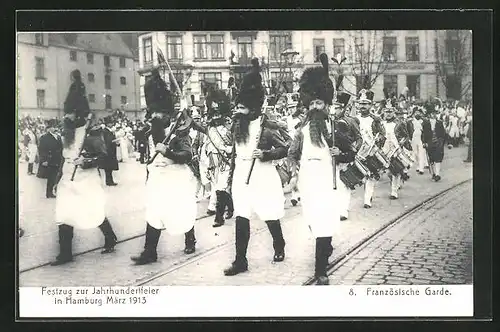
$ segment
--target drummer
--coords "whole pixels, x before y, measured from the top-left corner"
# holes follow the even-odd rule
[[[396,110],[392,104],[391,99],[387,100],[383,108],[384,116],[384,120],[382,124],[384,127],[386,136],[386,140],[382,149],[382,150],[387,156],[391,157],[391,164],[394,163],[394,159],[397,159],[403,148],[399,143],[404,142],[405,148],[411,150],[411,147],[409,143],[409,138],[405,123],[395,117]],[[391,192],[389,197],[393,200],[398,199],[398,191],[400,187],[401,176],[404,172],[404,168],[398,167],[391,167],[389,176],[391,180]]]
[[[360,132],[363,139],[363,145],[370,146],[374,144],[380,147],[385,139],[385,135],[384,128],[381,123],[381,119],[377,116],[371,113],[370,110],[372,108],[374,92],[363,89],[359,94],[356,103],[356,107],[359,112],[357,118],[360,124]],[[372,200],[376,182],[379,177],[378,174],[374,174],[371,178],[367,179],[365,183],[364,202],[364,208],[368,209],[372,207]],[[373,141],[378,133],[378,137],[376,142]]]

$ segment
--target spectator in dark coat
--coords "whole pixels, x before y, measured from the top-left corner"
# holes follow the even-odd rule
[[[102,167],[105,171],[106,185],[109,186],[115,186],[118,184],[114,182],[112,172],[119,169],[118,165],[117,154],[117,150],[116,150],[118,143],[115,135],[110,128],[113,122],[109,116],[104,119],[105,128],[102,130],[107,152],[108,152],[102,163]]]
[[[55,133],[56,129],[56,120],[49,120],[47,123],[47,133],[41,136],[39,144],[39,154],[40,162],[39,173],[44,173],[45,173],[47,179],[46,192],[46,198],[55,198],[53,191],[57,179],[57,175],[63,161],[63,145],[61,137]],[[42,174],[39,176],[43,178]]]

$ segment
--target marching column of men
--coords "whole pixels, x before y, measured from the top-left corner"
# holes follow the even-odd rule
[[[341,78],[335,87],[328,75],[328,57],[324,53],[320,57],[322,67],[307,68],[299,80],[300,104],[288,120],[288,134],[283,135],[280,125],[262,113],[265,95],[258,59],[252,59],[252,70],[244,76],[239,92],[234,98],[234,113],[231,119],[231,98],[225,91],[210,89],[206,97],[207,123],[201,123],[195,110],[188,116],[186,102],[182,99],[180,110],[175,109],[173,96],[156,69],[144,87],[150,122],[143,135],[145,155],[140,158],[146,163],[146,224],[144,250],[138,255],[130,258],[139,266],[157,261],[159,240],[163,229],[174,236],[184,234],[186,255],[196,251],[195,223],[197,183],[200,179],[201,154],[206,154],[208,161],[207,171],[212,185],[215,215],[213,227],[221,226],[235,214],[235,259],[223,273],[227,276],[233,276],[248,270],[247,252],[250,236],[250,219],[254,213],[266,223],[272,238],[274,263],[285,260],[285,241],[280,221],[284,216],[284,193],[279,172],[273,162],[287,158],[294,206],[300,201],[304,219],[315,238],[315,276],[319,285],[329,285],[327,273],[328,260],[333,252],[332,242],[342,220],[348,219],[351,194],[355,185],[364,185],[364,208],[371,208],[375,185],[381,173],[388,169],[390,181],[390,199],[398,199],[402,179],[408,179],[407,171],[414,160],[418,174],[422,174],[427,161],[434,181],[440,181],[440,167],[444,154],[445,129],[442,121],[438,119],[435,105],[425,105],[429,119],[422,119],[423,109],[415,106],[410,120],[388,97],[382,106],[383,119],[371,113],[374,92],[362,89],[356,99],[340,90]],[[59,189],[56,198],[56,221],[59,225],[59,254],[52,265],[60,265],[73,260],[72,247],[73,229],[100,228],[104,236],[104,253],[113,253],[118,239],[105,214],[103,179],[107,185],[115,184],[109,172],[115,168],[110,159],[116,160],[116,141],[107,131],[94,125],[80,74],[76,69],[65,105],[64,130],[62,140],[53,134],[49,123],[49,133],[41,138],[40,149],[41,163],[50,168],[47,184],[47,197],[52,196],[54,184]],[[350,183],[342,176],[354,170],[359,173],[358,182]],[[380,163],[369,163],[368,158],[378,153]],[[352,103],[359,114],[351,116],[347,111]],[[404,156],[413,153],[414,158]]]

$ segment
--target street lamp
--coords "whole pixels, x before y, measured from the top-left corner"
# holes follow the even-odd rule
[[[280,53],[281,58],[284,58],[286,63],[289,67],[289,71],[291,75],[292,76],[293,76],[292,65],[294,64],[295,58],[300,53],[291,49],[287,49]],[[284,74],[286,72],[286,68],[283,66],[284,67],[280,68],[281,74],[280,84],[282,83]]]

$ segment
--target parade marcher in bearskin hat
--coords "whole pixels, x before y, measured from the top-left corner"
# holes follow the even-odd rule
[[[154,161],[147,164],[148,176],[146,184],[146,234],[144,250],[140,255],[131,258],[138,265],[148,264],[157,261],[157,247],[162,230],[165,229],[169,234],[176,235],[185,234],[185,254],[194,254],[196,241],[194,227],[197,212],[196,201],[196,178],[188,165],[192,158],[192,144],[189,132],[188,118],[183,116],[181,126],[183,130],[176,130],[167,145],[162,143],[169,131],[170,123],[175,115],[173,95],[168,89],[156,69],[151,82],[145,89],[146,98],[148,109],[148,114],[151,118],[151,130],[148,138],[151,154],[159,152]],[[182,110],[188,109],[184,99],[181,103]]]
[[[90,111],[86,97],[85,87],[81,81],[79,70],[74,70],[73,75],[74,80],[65,103],[65,111],[63,135],[63,154],[64,160],[59,172],[58,177],[56,204],[56,221],[59,226],[59,242],[60,252],[55,261],[51,265],[61,265],[73,260],[72,243],[74,228],[83,229],[100,228],[105,238],[103,254],[112,253],[117,242],[116,236],[105,214],[105,194],[102,183],[100,170],[102,161],[107,152],[99,126],[89,130],[91,120],[86,120]],[[78,153],[83,146],[82,154]],[[90,122],[86,127],[86,121]]]
[[[398,134],[400,131],[404,138],[405,137],[407,141],[402,148],[408,152],[408,154],[414,154],[409,150],[412,150],[411,142],[410,140],[412,136],[413,131],[412,124],[408,119],[408,113],[407,108],[409,104],[406,103],[400,104],[394,108],[396,109],[395,113],[396,119],[401,125],[401,129],[398,128]],[[404,182],[409,180],[410,178],[409,172],[409,168],[405,168],[401,175],[400,188]]]
[[[411,149],[408,135],[405,123],[396,118],[397,109],[392,105],[392,101],[390,99],[386,101],[383,109],[384,113],[384,120],[382,123],[384,127],[386,139],[382,150],[388,157],[394,151],[399,148],[404,148],[399,144],[406,139],[404,144],[407,149]],[[398,191],[400,187],[400,184],[402,173],[394,174],[390,173],[391,183],[391,188],[390,199],[398,199]]]
[[[354,159],[357,149],[359,149],[363,141],[359,128],[359,120],[346,114],[346,108],[351,97],[348,93],[336,91],[330,111],[335,120],[335,145],[341,150],[342,155],[336,158],[337,166],[338,171],[345,170]],[[340,172],[337,176],[337,193],[340,216],[341,221],[348,219],[348,214],[352,190],[347,187],[339,178]],[[340,87],[341,82],[337,82],[337,88]]]
[[[327,285],[329,282],[326,271],[329,258],[333,251],[331,242],[340,222],[340,215],[337,192],[334,188],[334,173],[332,165],[332,157],[341,158],[342,152],[337,146],[333,146],[329,107],[333,104],[334,86],[328,75],[328,57],[324,53],[320,55],[320,60],[323,66],[306,69],[299,80],[299,90],[302,102],[307,109],[305,118],[300,129],[295,134],[288,156],[293,165],[300,165],[300,169],[296,172],[296,167],[292,167],[293,175],[291,182],[293,184],[297,183],[301,194],[301,202],[304,219],[308,224],[316,241],[315,266],[315,275],[318,285]],[[351,153],[353,159],[355,154]]]
[[[422,139],[424,148],[426,149],[429,160],[433,180],[438,182],[441,178],[440,174],[441,164],[444,157],[444,143],[446,135],[445,129],[442,121],[438,119],[439,113],[433,104],[427,102],[426,107],[428,118],[423,120],[422,127]]]
[[[63,143],[61,137],[56,132],[56,128],[57,124],[55,119],[50,119],[47,123],[47,133],[41,136],[39,146],[39,152],[40,160],[39,173],[42,168],[45,168],[44,174],[47,179],[46,192],[46,198],[56,198],[53,192],[56,181],[58,170],[63,160]]]
[[[236,258],[230,267],[224,271],[224,275],[231,276],[248,270],[248,264],[246,254],[250,236],[250,218],[254,211],[261,220],[265,220],[273,239],[274,255],[273,261],[278,262],[284,261],[285,255],[285,244],[279,219],[284,216],[284,203],[285,199],[279,174],[272,162],[287,156],[288,142],[284,142],[278,130],[269,128],[269,123],[262,111],[265,95],[258,59],[254,58],[252,62],[252,70],[244,76],[240,91],[235,101],[236,105],[232,132],[235,149],[232,160],[232,185],[231,190],[233,197],[236,219]]]
[[[380,149],[383,146],[385,138],[385,131],[380,118],[370,112],[371,105],[372,107],[374,92],[362,89],[359,94],[356,103],[356,108],[359,113],[357,116],[360,126],[360,132],[364,143],[365,143],[371,146],[376,135],[379,134],[378,139],[375,143]],[[375,185],[377,181],[375,178],[371,177],[365,181],[364,202],[364,208],[371,208]]]
[[[414,105],[411,123],[412,132],[410,133],[412,148],[414,155],[416,166],[416,172],[421,175],[424,174],[424,169],[426,162],[426,152],[423,147],[422,138],[422,125],[423,121],[422,117],[423,113],[421,107]]]

